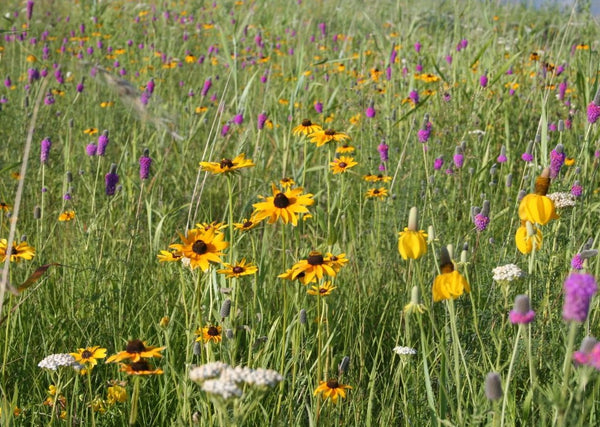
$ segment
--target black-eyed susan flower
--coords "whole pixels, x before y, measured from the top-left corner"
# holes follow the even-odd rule
[[[533,226],[530,222],[522,222],[521,226],[517,230],[515,237],[515,242],[518,250],[523,254],[528,254],[532,252],[534,243],[535,241],[535,246],[536,250],[541,249],[543,238],[541,231]]]
[[[17,244],[13,241],[12,250],[9,250],[10,262],[19,262],[21,259],[30,260],[35,256],[35,249],[27,244],[28,243],[24,241]],[[8,243],[6,239],[0,239],[0,262],[4,262],[6,260]]]
[[[0,202],[0,211],[10,212],[8,211],[10,211],[12,207],[8,204],[4,202]]]
[[[346,154],[351,153],[355,151],[355,148],[352,146],[346,143],[344,143],[344,144],[337,147],[336,149],[336,153],[342,154]]]
[[[160,358],[163,356],[159,353],[167,347],[159,347],[147,346],[146,343],[138,339],[129,341],[126,347],[126,350],[111,356],[106,360],[106,363],[120,362],[124,360],[129,360],[134,363],[146,358]]]
[[[251,229],[257,226],[261,221],[256,219],[254,216],[251,216],[250,219],[243,219],[242,222],[238,223],[233,223],[233,225],[237,230],[246,231]]]
[[[212,342],[215,343],[220,343],[222,340],[222,326],[217,326],[212,325],[206,327],[200,328],[195,331],[195,334],[199,336],[195,339],[198,342],[202,341],[206,343]]]
[[[292,130],[293,134],[297,136],[304,135],[309,135],[315,132],[322,130],[322,128],[320,125],[312,123],[310,119],[303,119],[301,124],[297,126]]]
[[[441,272],[434,280],[432,291],[434,302],[450,299],[455,299],[462,295],[465,292],[470,293],[470,286],[464,277],[458,271],[454,269],[454,265],[450,259],[448,251],[445,247],[443,247],[440,256]]]
[[[313,194],[302,194],[303,188],[298,188],[285,190],[285,192],[281,191],[273,184],[272,187],[273,197],[266,197],[264,202],[260,202],[253,205],[256,211],[252,214],[258,222],[269,217],[269,223],[273,223],[280,219],[286,224],[290,222],[296,227],[298,220],[298,214],[303,213],[309,213],[307,206],[314,204]]]
[[[61,213],[58,218],[58,221],[62,222],[66,222],[70,221],[74,219],[76,215],[75,216],[75,211],[71,210],[69,210]]]
[[[69,354],[74,357],[76,362],[87,367],[87,368],[91,368],[97,365],[97,360],[105,358],[107,350],[98,346],[92,346],[94,347],[80,348],[75,352]]]
[[[306,283],[312,282],[316,279],[322,279],[324,275],[335,277],[337,273],[333,267],[331,261],[325,258],[321,252],[317,251],[311,251],[306,259],[301,260],[292,267],[292,279],[297,278],[299,274],[304,273]]]
[[[352,387],[348,385],[340,384],[336,378],[332,378],[327,381],[320,381],[319,386],[315,389],[314,394],[315,396],[321,394],[325,400],[330,399],[334,404],[337,403],[338,397],[345,398],[347,389],[352,389]]]
[[[320,147],[330,142],[338,142],[343,141],[351,139],[347,134],[342,132],[338,132],[330,128],[331,129],[321,130],[317,131],[310,134],[309,137],[310,142],[316,143],[317,147]]]
[[[121,363],[121,371],[125,372],[129,375],[159,375],[164,373],[162,369],[158,368],[154,369],[147,361],[142,359],[136,362],[129,364]]]
[[[330,162],[330,166],[333,174],[337,174],[346,172],[350,168],[356,166],[358,163],[354,161],[353,157],[346,156],[342,156],[337,158],[332,162]]]
[[[385,187],[383,187],[377,188],[373,188],[368,190],[365,197],[370,198],[378,199],[382,200],[388,197],[388,191]]]
[[[325,257],[324,261],[333,268],[336,273],[346,264],[349,262],[349,259],[347,258],[345,253],[343,253],[336,255],[329,253],[327,253]]]
[[[225,223],[217,222],[218,221],[213,221],[209,223],[205,222],[203,223],[198,223],[196,224],[196,228],[201,229],[205,231],[211,230],[211,229],[215,231],[215,233],[222,233],[221,229],[222,230],[228,227],[229,226]]]
[[[279,181],[282,188],[286,190],[289,189],[295,185],[295,181],[293,179],[288,177],[284,177]]]
[[[257,266],[249,263],[247,265],[244,257],[239,263],[233,264],[224,263],[225,268],[223,269],[217,270],[217,273],[224,274],[226,275],[226,278],[231,278],[235,277],[238,278],[242,276],[255,274],[258,270]]]
[[[303,271],[294,277],[294,272],[293,268],[290,268],[284,273],[279,274],[278,277],[279,278],[286,280],[291,280],[289,281],[297,280],[304,285],[306,285],[309,283],[306,279],[306,275]],[[315,279],[312,280],[315,281]]]
[[[392,177],[381,174],[376,175],[372,174],[368,174],[368,175],[363,176],[363,179],[368,182],[382,182],[386,183],[392,180]]]
[[[201,169],[204,171],[210,172],[213,174],[218,174],[234,172],[240,169],[255,166],[251,159],[246,159],[244,153],[241,153],[233,159],[224,158],[219,162],[200,162]]]
[[[401,256],[405,260],[410,259],[417,259],[424,255],[427,251],[426,239],[428,235],[422,230],[418,230],[417,219],[417,207],[411,207],[409,214],[408,227],[405,227],[403,232],[399,232],[398,246],[398,250]]]
[[[518,212],[521,221],[528,221],[534,224],[538,224],[543,225],[547,224],[550,220],[559,218],[556,213],[554,203],[550,198],[546,196],[550,182],[550,169],[546,168],[536,180],[535,187],[535,193],[526,195],[520,202]]]
[[[336,287],[332,285],[331,281],[327,281],[317,286],[313,285],[307,291],[308,294],[317,296],[318,295],[323,297],[331,294],[334,289],[336,289]]]
[[[98,129],[93,127],[91,127],[84,130],[83,133],[87,135],[94,135],[98,133]]]
[[[208,271],[211,263],[221,263],[222,250],[228,247],[229,243],[224,241],[224,235],[212,228],[208,230],[200,229],[193,229],[188,231],[187,236],[179,235],[183,243],[170,245],[171,248],[190,260],[190,267],[193,269],[200,267],[204,272]]]
[[[180,252],[171,250],[172,251],[161,250],[157,257],[159,260],[159,262],[170,262],[179,261],[181,260],[182,256]]]

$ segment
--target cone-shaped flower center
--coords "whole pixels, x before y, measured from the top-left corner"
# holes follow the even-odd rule
[[[339,387],[339,384],[337,380],[332,378],[327,381],[327,387],[331,389],[335,389]]]
[[[247,228],[253,225],[253,222],[251,221],[245,221],[247,222],[243,223],[243,228]]]
[[[303,119],[305,120],[302,120],[301,125],[305,127],[313,126],[312,125],[312,124],[311,120],[307,119]]]
[[[328,129],[326,130],[325,130],[324,134],[328,136],[334,136],[336,133],[334,129]]]
[[[232,168],[234,165],[231,159],[222,159],[220,163],[220,167],[221,169]]]
[[[341,169],[342,167],[342,169],[347,167],[347,163],[343,162],[339,162],[338,165]]]
[[[212,326],[208,328],[207,334],[210,336],[219,336],[219,331],[217,327],[213,326]]]
[[[375,195],[380,193],[381,192],[377,189],[374,189],[373,191],[373,195],[374,193]]]
[[[239,274],[244,272],[245,270],[243,267],[239,266],[235,266],[232,268],[232,272],[236,274]]]
[[[146,349],[143,342],[140,340],[133,340],[128,342],[126,349],[127,353],[140,353],[145,351]]]
[[[206,253],[208,249],[208,247],[204,241],[200,240],[196,240],[192,246],[192,251],[198,255],[202,255]]]
[[[311,252],[308,257],[307,260],[308,264],[315,266],[316,265],[321,265],[325,262],[324,261],[323,255],[319,252]]]
[[[82,359],[88,359],[92,357],[93,355],[93,353],[88,350],[84,350],[81,354]]]
[[[132,363],[131,366],[132,371],[138,372],[151,370],[150,369],[149,364],[144,359],[140,360],[140,361]]]
[[[278,193],[274,198],[274,203],[275,207],[282,209],[287,208],[290,204],[290,202],[288,198],[282,193]]]

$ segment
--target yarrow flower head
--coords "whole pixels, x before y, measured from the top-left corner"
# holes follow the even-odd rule
[[[393,348],[393,352],[399,355],[413,355],[417,354],[417,350],[413,348],[409,347],[401,346],[397,346]]]
[[[592,296],[597,292],[597,284],[594,276],[584,273],[571,273],[566,279],[564,283],[565,298],[563,308],[563,319],[569,321],[584,322],[587,317]]]
[[[572,207],[576,205],[576,199],[574,195],[569,192],[555,192],[547,195],[547,196],[554,204],[554,208],[559,209],[568,207]]]
[[[38,363],[38,367],[55,371],[60,367],[71,367],[76,364],[76,360],[71,354],[67,353],[61,353],[57,354],[52,354],[47,356]]]
[[[507,282],[511,282],[516,280],[524,276],[524,272],[515,264],[507,264],[502,266],[496,267],[492,270],[494,280],[500,283]]]

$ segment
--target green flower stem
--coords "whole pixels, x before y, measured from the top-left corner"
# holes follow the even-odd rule
[[[138,409],[139,398],[140,380],[140,376],[135,376],[133,380],[134,380],[133,393],[132,393],[130,413],[129,421],[129,425],[135,425],[137,419]]]
[[[564,426],[566,422],[566,417],[569,407],[567,398],[572,365],[573,365],[572,357],[576,333],[578,325],[577,322],[571,321],[569,327],[565,357],[563,365],[563,378],[560,396],[560,403],[565,405],[564,409],[558,408],[556,413],[558,421],[555,425]]]
[[[92,390],[91,375],[92,370],[92,366],[88,366],[86,363],[86,367],[87,371],[86,374],[87,380],[88,390],[91,401],[93,402],[94,398],[94,395]],[[96,426],[95,415],[93,408],[91,408],[91,410],[92,426],[95,427]]]
[[[501,427],[505,426],[504,425],[505,419],[505,414],[506,408],[509,392],[509,387],[512,373],[517,354],[520,336],[524,325],[520,324],[517,331],[513,348],[513,352],[511,358],[508,372],[506,380],[506,384],[504,388],[504,395],[502,404],[501,421]]]
[[[417,315],[420,332],[421,354],[423,362],[423,371],[425,379],[425,383],[427,399],[429,407],[431,411],[431,418],[432,422],[431,425],[438,425],[437,420],[438,419],[437,412],[435,404],[435,400],[430,377],[428,364],[427,359],[427,347],[426,349],[427,338],[424,332],[422,321],[422,317]]]

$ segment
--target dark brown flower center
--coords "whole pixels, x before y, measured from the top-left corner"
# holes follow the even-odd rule
[[[303,119],[301,123],[302,126],[307,127],[312,126],[312,124],[311,120],[307,119]]]
[[[345,168],[347,167],[347,163],[343,162],[339,162],[338,165],[341,168]]]
[[[93,355],[93,353],[88,350],[84,350],[81,354],[82,359],[88,359],[92,357]]]
[[[319,292],[320,294],[324,294],[327,293],[328,289],[327,289],[323,287],[321,287],[320,289],[319,287]]]
[[[333,254],[330,258],[330,260],[334,262],[338,261],[338,257],[334,255]]]
[[[223,169],[232,168],[234,165],[231,159],[222,159],[220,163],[220,168]]]
[[[335,389],[339,387],[339,383],[338,383],[337,379],[329,379],[327,382],[327,387],[330,389]]]
[[[239,274],[244,272],[246,270],[243,267],[239,266],[235,266],[232,268],[232,272],[235,274]]]
[[[243,223],[243,228],[247,228],[252,226],[253,224],[253,222],[251,221],[245,221],[247,222]]]
[[[288,198],[282,193],[278,193],[274,198],[274,206],[281,209],[286,208],[290,205],[290,202]]]
[[[135,362],[130,365],[132,370],[133,371],[138,372],[145,371],[149,371],[150,369],[148,362],[142,359],[141,361]]]
[[[381,192],[377,189],[374,189],[373,192],[373,194],[377,195],[378,194]]]
[[[198,255],[202,255],[206,253],[208,249],[208,247],[204,241],[200,240],[196,240],[192,246],[192,251]]]
[[[140,340],[131,340],[133,341],[129,341],[126,348],[126,352],[129,353],[140,353],[146,351],[146,349],[144,343]]]
[[[378,179],[382,179],[383,177],[383,175],[382,174],[378,174],[377,177]]]
[[[308,264],[315,266],[316,265],[321,265],[325,262],[324,261],[323,255],[319,252],[311,252],[308,257],[307,260]]]
[[[219,336],[220,334],[218,328],[214,326],[212,326],[208,328],[207,334],[212,337]]]
[[[333,129],[329,129],[325,130],[324,134],[328,136],[334,136],[336,133],[337,132]]]

